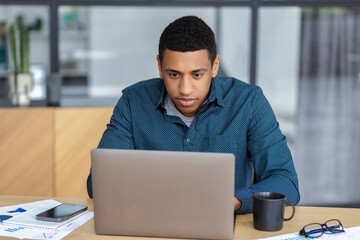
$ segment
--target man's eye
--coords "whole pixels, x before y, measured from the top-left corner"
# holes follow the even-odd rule
[[[203,74],[199,73],[195,73],[194,76],[194,78],[200,78],[204,75]]]
[[[176,78],[180,75],[177,73],[171,73],[169,74],[171,78]]]

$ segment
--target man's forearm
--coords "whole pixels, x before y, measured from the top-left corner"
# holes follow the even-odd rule
[[[295,204],[299,202],[300,198],[298,190],[296,186],[289,178],[279,175],[274,175],[248,188],[239,189],[235,191],[235,195],[237,199],[240,199],[241,203],[241,209],[236,212],[239,213],[245,213],[252,212],[253,208],[252,203],[252,194],[256,192],[278,192],[284,194],[287,198],[287,200]]]

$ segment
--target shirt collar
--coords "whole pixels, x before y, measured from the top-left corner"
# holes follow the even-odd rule
[[[216,77],[214,78],[212,78],[212,79],[209,96],[208,99],[209,103],[213,102],[216,100],[217,100],[216,103],[221,106],[224,106],[224,102],[220,85],[222,80]]]
[[[162,79],[161,88],[161,92],[160,97],[155,109],[159,109],[157,108],[162,107],[164,109],[165,109],[165,105],[164,107],[166,97],[167,95],[167,93],[164,82]]]
[[[214,77],[216,78],[212,78],[208,100],[209,103],[213,102],[217,99],[216,103],[221,106],[224,106],[224,101],[222,96],[222,92],[220,86],[221,82],[220,84],[221,79]],[[164,104],[167,94],[167,93],[164,82],[162,80],[162,88],[159,101],[158,102],[156,105],[156,109],[160,107],[161,107],[164,109],[165,109]]]

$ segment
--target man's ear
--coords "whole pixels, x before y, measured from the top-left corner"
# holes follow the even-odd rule
[[[219,54],[217,54],[215,59],[213,63],[212,70],[212,77],[216,77],[217,73],[218,73],[219,67],[220,58]]]
[[[162,74],[161,70],[162,68],[160,58],[158,54],[156,58],[157,59],[158,65],[159,74],[160,78],[162,78]]]

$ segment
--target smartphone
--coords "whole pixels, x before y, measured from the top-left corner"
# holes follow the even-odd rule
[[[36,215],[36,219],[39,220],[55,222],[61,222],[69,219],[87,210],[87,206],[72,204],[63,203],[55,207],[45,211]]]

